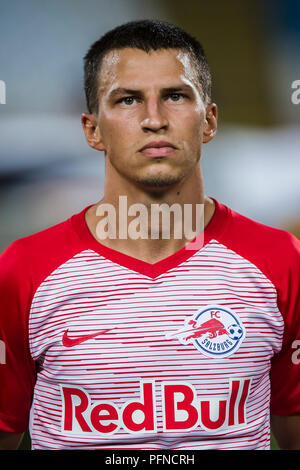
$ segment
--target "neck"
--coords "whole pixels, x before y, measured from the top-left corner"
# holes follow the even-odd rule
[[[103,198],[86,212],[86,222],[93,236],[103,245],[133,257],[152,264],[178,251],[193,239],[199,232],[203,230],[212,218],[214,211],[214,202],[204,195],[203,180],[200,165],[191,177],[169,188],[158,188],[146,189],[125,180],[116,184],[110,184],[110,180],[106,179],[105,193]]]

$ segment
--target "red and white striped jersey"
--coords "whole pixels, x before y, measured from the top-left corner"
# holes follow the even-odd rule
[[[270,443],[269,414],[289,415],[300,412],[300,366],[296,349],[300,344],[300,242],[290,233],[258,223],[232,210],[215,200],[215,212],[204,233],[204,245],[199,249],[183,249],[152,265],[106,247],[92,236],[85,222],[85,209],[51,228],[13,242],[0,256],[0,287],[1,299],[0,430],[23,433],[29,425],[33,449],[269,449]]]

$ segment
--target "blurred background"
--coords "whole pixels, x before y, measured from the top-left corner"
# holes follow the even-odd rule
[[[60,222],[100,199],[104,189],[104,155],[87,146],[80,122],[80,114],[86,110],[83,88],[82,60],[90,45],[108,30],[122,23],[137,19],[154,18],[169,21],[182,27],[200,40],[207,55],[213,77],[213,100],[219,105],[219,129],[216,138],[204,147],[202,158],[206,194],[215,198],[239,212],[260,222],[276,227],[283,228],[300,237],[300,216],[299,212],[300,192],[299,180],[300,170],[300,105],[292,102],[293,82],[300,79],[300,2],[296,0],[217,0],[213,2],[187,0],[183,2],[178,0],[54,0],[50,2],[9,0],[1,3],[0,32],[0,79],[7,86],[0,89],[0,252],[16,239],[36,232]]]

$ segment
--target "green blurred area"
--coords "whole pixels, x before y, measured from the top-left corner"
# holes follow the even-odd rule
[[[212,74],[213,84],[212,95],[221,112],[221,119],[223,123],[264,127],[282,123],[282,117],[274,108],[274,98],[269,76],[266,40],[268,33],[261,2],[257,0],[242,2],[238,0],[229,0],[225,2],[217,0],[213,3],[193,1],[184,3],[184,15],[182,0],[163,0],[159,3],[164,5],[166,20],[174,23],[186,30],[200,41],[206,53]]]
[[[274,437],[271,432],[271,450],[280,450]]]

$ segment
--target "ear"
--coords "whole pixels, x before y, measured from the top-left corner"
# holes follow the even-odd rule
[[[203,139],[203,143],[206,143],[213,139],[216,134],[217,129],[218,113],[217,105],[214,103],[212,103],[206,107],[206,116],[204,122]]]
[[[100,151],[104,151],[105,149],[101,136],[97,121],[94,115],[93,114],[83,113],[81,116],[81,121],[83,129],[88,145],[93,148]]]

